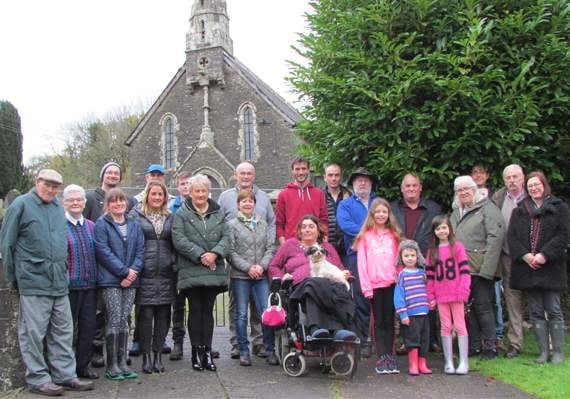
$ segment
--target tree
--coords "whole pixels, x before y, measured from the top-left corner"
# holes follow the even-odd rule
[[[20,117],[16,108],[9,101],[0,101],[0,169],[2,172],[0,175],[0,198],[3,198],[11,189],[19,187],[22,180],[23,171],[22,156],[22,137]]]
[[[292,63],[291,82],[306,104],[297,132],[304,141],[300,151],[320,165],[334,160],[349,169],[359,166],[367,166],[381,177],[381,194],[393,199],[398,193],[401,179],[408,170],[418,173],[430,195],[444,204],[450,204],[453,177],[468,172],[474,163],[485,163],[490,169],[495,187],[502,186],[501,171],[508,163],[520,163],[527,170],[542,169],[559,190],[570,168],[570,126],[567,122],[570,98],[570,2],[565,0],[322,0],[311,2],[313,12],[307,15],[310,32],[300,36],[298,50],[308,63]]]

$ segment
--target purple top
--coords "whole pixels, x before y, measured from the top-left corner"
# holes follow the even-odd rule
[[[293,284],[296,285],[310,276],[310,270],[309,259],[305,254],[305,249],[300,242],[295,238],[291,238],[286,241],[279,249],[269,264],[268,269],[268,275],[270,279],[277,277],[282,278],[284,274],[288,273],[293,276]],[[343,270],[344,268],[338,254],[333,246],[329,242],[324,242],[320,244],[328,252],[326,259],[331,263]]]

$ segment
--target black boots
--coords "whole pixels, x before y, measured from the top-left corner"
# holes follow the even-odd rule
[[[181,341],[179,342],[175,342],[174,345],[172,352],[170,354],[170,360],[175,361],[181,360],[183,357],[183,342]]]
[[[216,371],[217,369],[215,364],[214,364],[211,352],[211,348],[208,346],[202,346],[203,355],[202,356],[202,364],[205,369],[211,371]]]
[[[165,371],[165,369],[162,363],[162,358],[161,360],[162,353],[161,351],[157,352],[153,352],[153,362],[152,371],[155,373],[161,373]]]
[[[153,371],[151,363],[151,358],[150,353],[142,351],[142,369],[143,373],[147,374],[151,374]]]
[[[202,362],[203,350],[201,346],[196,346],[192,345],[191,348],[191,356],[192,368],[195,370],[199,371],[203,371],[204,369]]]

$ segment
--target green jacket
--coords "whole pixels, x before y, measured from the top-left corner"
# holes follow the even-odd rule
[[[476,275],[490,280],[500,277],[500,270],[498,267],[505,231],[504,221],[500,210],[487,198],[477,203],[461,218],[459,208],[454,209],[450,218],[451,225],[454,230],[456,239],[464,244],[469,258],[470,266],[472,275]]]
[[[216,287],[222,289],[227,288],[228,278],[224,258],[228,255],[230,246],[228,227],[224,221],[224,214],[219,205],[212,200],[208,200],[209,207],[203,218],[192,205],[191,199],[187,199],[175,215],[172,230],[172,240],[179,256],[177,260],[178,279],[177,286],[178,290],[197,287]],[[216,269],[212,271],[201,263],[200,256],[206,252],[212,252],[218,255]]]
[[[69,279],[66,265],[67,255],[67,236],[66,219],[63,207],[57,198],[49,203],[45,203],[39,198],[34,187],[30,192],[15,199],[7,211],[5,216],[0,234],[0,248],[3,259],[6,280],[17,285],[20,295],[61,296],[68,294]]]

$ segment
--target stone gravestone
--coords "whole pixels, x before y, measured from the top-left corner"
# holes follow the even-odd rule
[[[19,298],[17,294],[10,284],[6,282],[4,276],[2,259],[0,254],[0,366],[0,392],[18,388],[24,386],[24,367],[21,359],[18,342],[17,325]]]

